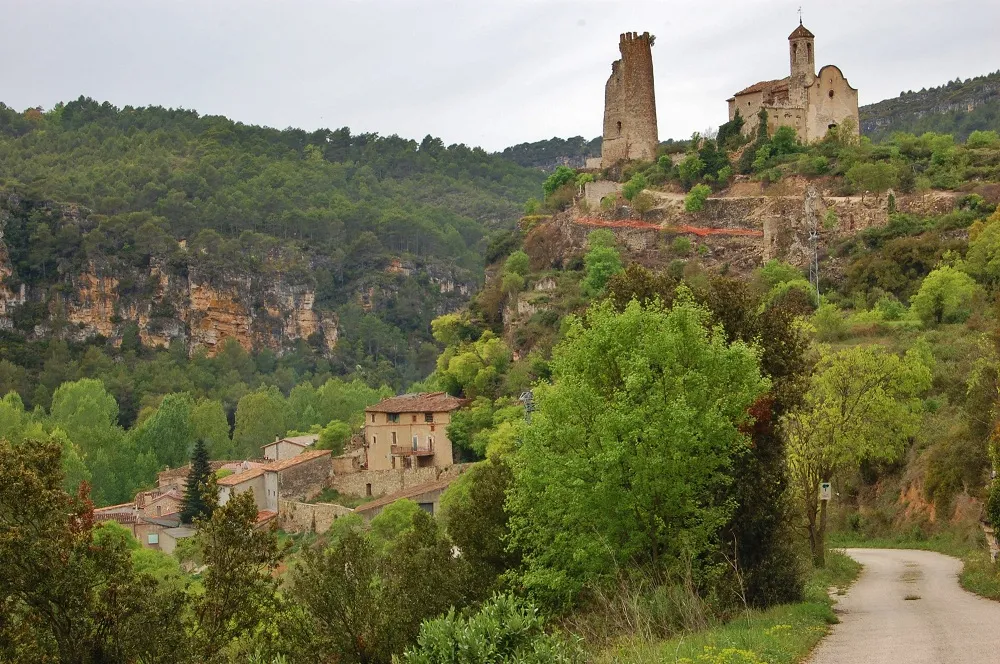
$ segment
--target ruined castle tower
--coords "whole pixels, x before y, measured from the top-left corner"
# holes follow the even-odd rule
[[[612,73],[606,84],[604,124],[601,163],[603,169],[625,160],[655,160],[658,138],[651,47],[654,39],[646,32],[641,35],[629,32],[621,35],[619,47],[622,58],[612,63]]]

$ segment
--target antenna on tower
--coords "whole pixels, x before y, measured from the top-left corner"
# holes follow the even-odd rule
[[[798,11],[800,22],[800,26],[803,25],[802,16],[802,8],[803,7],[799,6]]]

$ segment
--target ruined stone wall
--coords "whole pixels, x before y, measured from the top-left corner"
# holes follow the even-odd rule
[[[598,180],[593,182],[589,182],[584,185],[584,195],[583,197],[590,209],[595,211],[600,209],[602,199],[606,196],[611,195],[616,195],[622,190],[622,185],[616,182],[609,180]]]
[[[319,493],[329,484],[332,468],[330,456],[320,456],[314,459],[291,466],[278,472],[278,498],[289,500],[307,500]]]
[[[653,160],[656,155],[658,136],[651,51],[652,39],[648,32],[641,35],[632,32],[621,34],[619,47],[622,58],[613,63],[611,75],[607,82],[605,92],[605,108],[601,166],[606,168],[624,160]]]
[[[353,513],[352,509],[337,504],[323,503],[312,504],[287,500],[278,500],[278,524],[280,529],[288,533],[306,532],[325,533],[337,519]]]

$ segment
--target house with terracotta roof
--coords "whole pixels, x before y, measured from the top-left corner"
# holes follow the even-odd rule
[[[841,70],[836,65],[826,65],[816,72],[815,67],[815,36],[800,23],[789,36],[790,75],[781,79],[760,81],[737,92],[727,101],[729,106],[729,119],[733,120],[738,112],[744,120],[743,133],[753,137],[759,125],[758,113],[763,109],[767,112],[768,133],[772,134],[780,125],[794,128],[800,141],[807,143],[823,139],[830,130],[847,131],[845,120],[853,136],[859,134],[858,90],[850,86]]]
[[[446,429],[454,412],[466,404],[466,400],[451,396],[444,392],[406,394],[387,399],[366,409],[364,437],[368,470],[381,470],[423,468],[427,467],[446,468],[454,463],[452,444],[447,435]]]
[[[331,450],[310,450],[282,460],[278,460],[221,478],[217,482],[219,493],[219,505],[225,505],[231,497],[246,491],[252,491],[259,511],[278,513],[279,500],[305,500],[317,494],[327,486],[332,471]]]

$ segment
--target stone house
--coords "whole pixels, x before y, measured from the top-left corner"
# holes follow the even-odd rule
[[[220,479],[217,483],[219,490],[219,505],[225,505],[232,496],[247,491],[252,491],[259,511],[277,514],[280,499],[305,500],[317,494],[327,486],[332,471],[331,454],[330,450],[311,450],[299,454],[293,457],[259,466]]]
[[[266,445],[262,446],[263,454],[264,458],[273,461],[279,461],[291,458],[298,455],[306,449],[315,444],[318,440],[318,435],[305,435],[278,439],[273,442]]]
[[[738,110],[744,120],[743,133],[752,136],[756,131],[759,123],[758,114],[762,108],[768,113],[768,131],[771,135],[780,125],[794,128],[800,141],[807,143],[820,140],[826,136],[829,130],[841,127],[846,120],[851,120],[853,135],[859,134],[858,90],[851,87],[841,70],[836,65],[825,65],[816,74],[815,61],[814,35],[801,24],[789,35],[790,75],[782,79],[761,81],[738,92],[728,100],[730,120],[734,119]]]
[[[452,444],[447,435],[446,429],[451,420],[451,414],[465,405],[466,401],[449,395],[444,392],[407,394],[387,399],[366,409],[364,440],[367,462],[367,469],[371,471],[433,467],[444,468],[452,465],[454,461]]]

